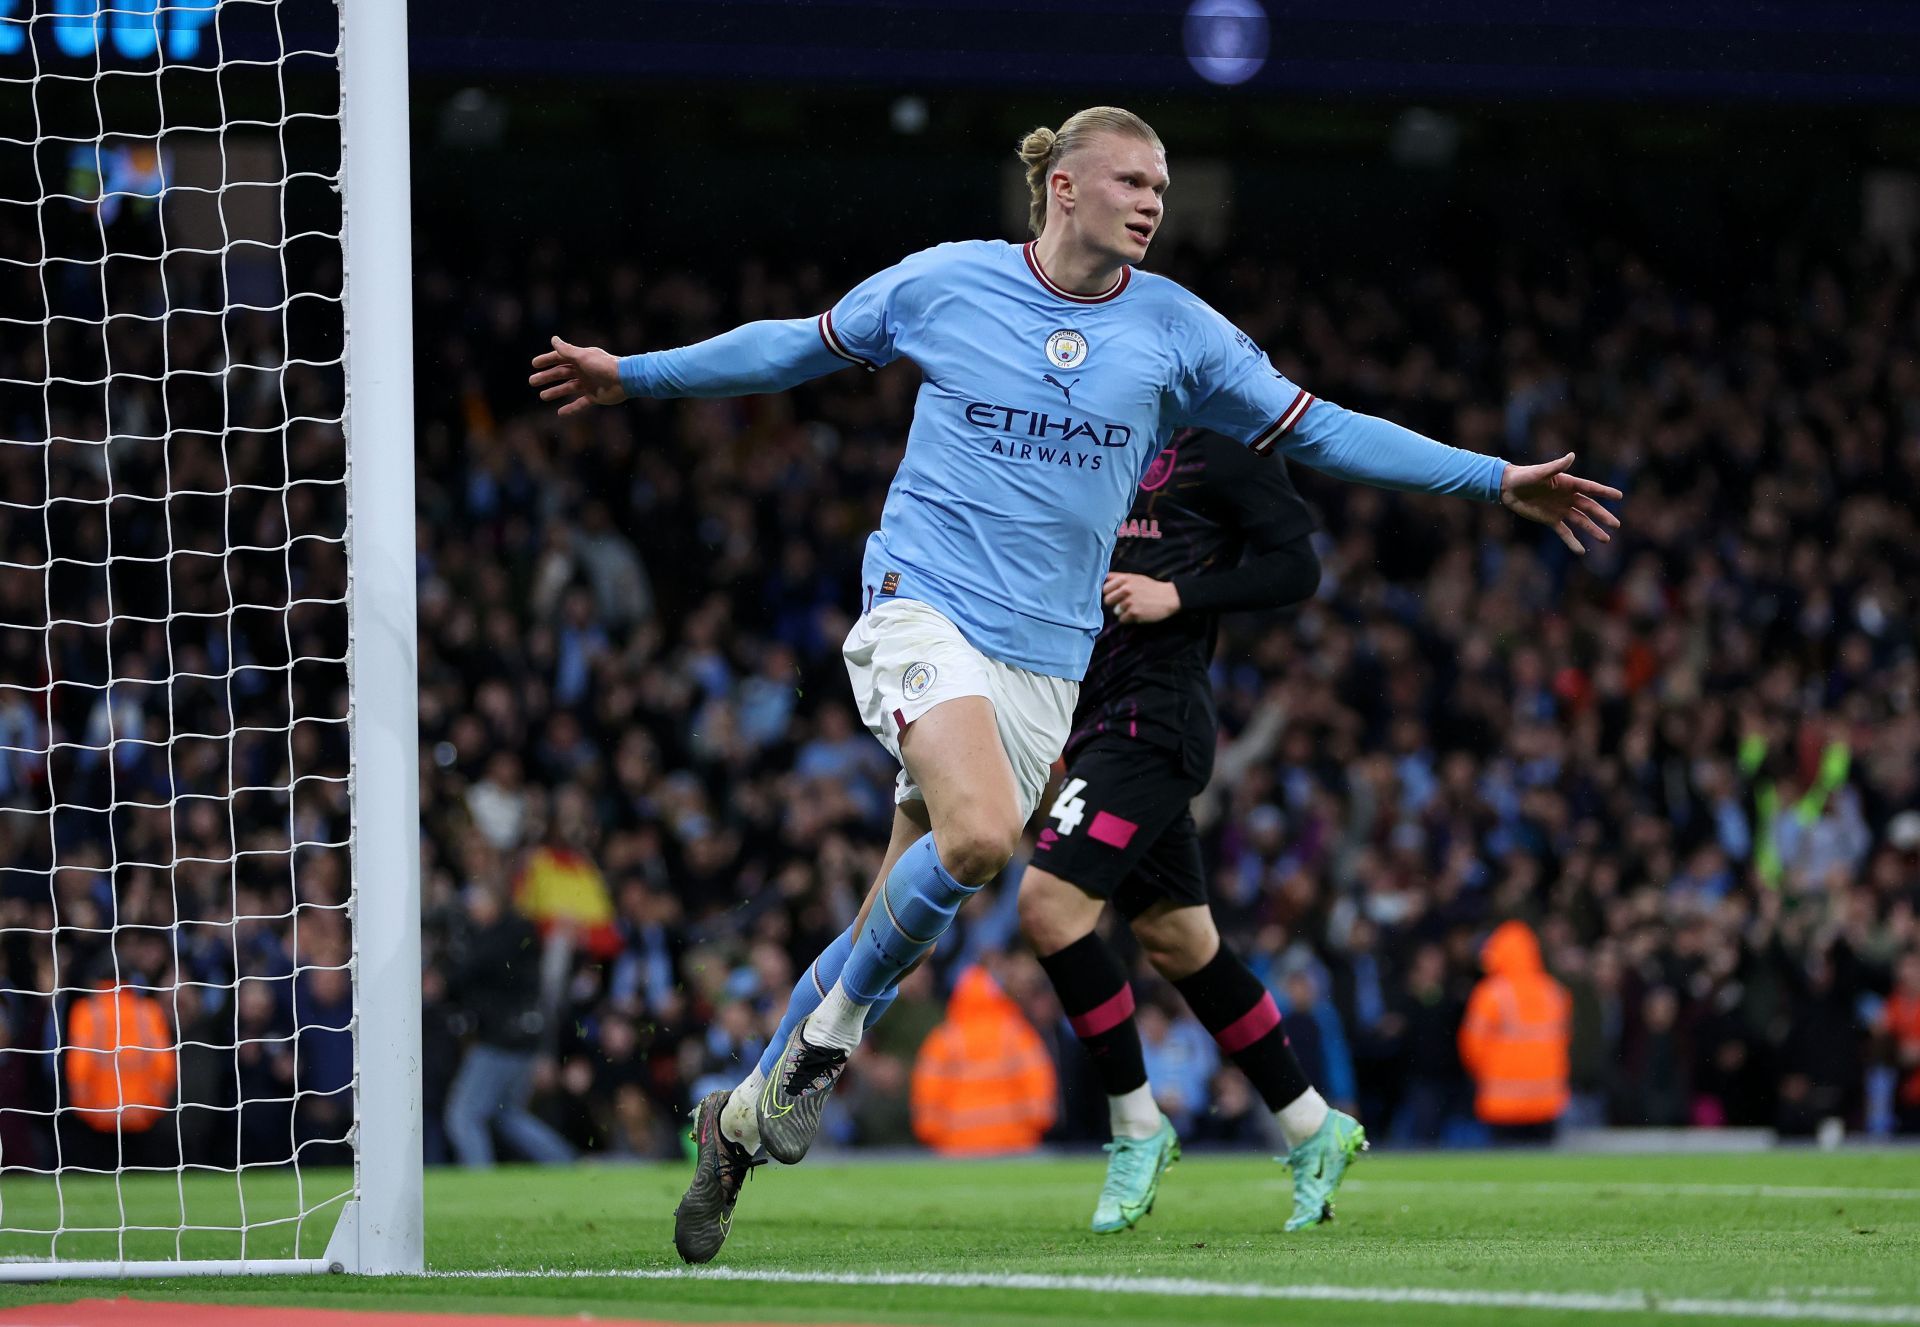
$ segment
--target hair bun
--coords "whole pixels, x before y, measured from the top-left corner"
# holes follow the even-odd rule
[[[1043,126],[1035,129],[1024,137],[1019,147],[1019,155],[1030,171],[1044,166],[1052,154],[1056,143],[1055,131]]]

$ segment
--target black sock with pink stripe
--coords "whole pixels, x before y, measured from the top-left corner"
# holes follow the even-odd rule
[[[1287,1039],[1278,1008],[1269,992],[1238,956],[1222,944],[1213,959],[1197,972],[1173,983],[1198,1019],[1214,1037],[1221,1050],[1239,1066],[1270,1109],[1277,1111],[1307,1091],[1310,1085]]]
[[[1040,960],[1080,1041],[1087,1050],[1108,1096],[1120,1096],[1144,1086],[1147,1080],[1141,1043],[1134,1019],[1135,1001],[1121,960],[1097,933],[1090,933],[1055,953]]]

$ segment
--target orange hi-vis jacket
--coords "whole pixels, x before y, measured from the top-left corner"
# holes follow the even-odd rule
[[[1461,1060],[1476,1084],[1476,1115],[1488,1124],[1543,1124],[1559,1119],[1569,1102],[1570,999],[1564,988],[1544,970],[1536,937],[1525,923],[1510,920],[1496,928],[1480,954],[1486,974],[1472,992],[1458,1039]]]
[[[173,1104],[177,1082],[177,1052],[161,1002],[134,989],[103,983],[97,990],[74,1001],[69,1012],[65,1064],[68,1102],[86,1125],[101,1132],[141,1133],[155,1126]]]
[[[1897,1049],[1920,1045],[1920,997],[1896,990],[1883,1008],[1882,1024]],[[1896,1100],[1904,1107],[1920,1106],[1920,1066],[1901,1072]]]
[[[948,1007],[948,1017],[931,1033],[918,1054],[911,1079],[911,1112],[915,1134],[932,1149],[947,1154],[1005,1153],[1033,1149],[1056,1118],[1056,1072],[1040,1038],[1011,999],[1002,992],[983,968],[974,965],[962,972]]]

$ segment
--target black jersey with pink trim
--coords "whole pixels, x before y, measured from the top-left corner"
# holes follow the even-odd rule
[[[1119,531],[1110,569],[1177,584],[1237,566],[1245,556],[1275,552],[1312,532],[1315,522],[1279,456],[1259,456],[1214,432],[1185,432],[1166,447],[1151,466]],[[1202,779],[1210,769],[1217,722],[1208,674],[1217,636],[1218,613],[1183,610],[1156,624],[1120,624],[1110,617],[1097,640],[1075,714],[1067,754],[1100,734],[1129,737],[1182,753],[1184,763]]]

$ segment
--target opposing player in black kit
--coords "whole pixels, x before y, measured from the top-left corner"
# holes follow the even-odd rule
[[[1122,962],[1093,928],[1108,901],[1127,919],[1154,967],[1169,980],[1275,1113],[1290,1150],[1295,1204],[1285,1230],[1316,1224],[1331,1215],[1330,1198],[1352,1157],[1367,1145],[1363,1128],[1352,1117],[1332,1109],[1306,1079],[1288,1043],[1276,1004],[1257,977],[1221,941],[1212,919],[1191,801],[1211,776],[1218,724],[1208,674],[1221,612],[1286,606],[1311,597],[1320,579],[1310,516],[1279,458],[1259,456],[1215,433],[1190,433],[1175,440],[1150,467],[1118,539],[1102,595],[1111,617],[1096,644],[1065,750],[1067,771],[1020,889],[1021,921],[1108,1093],[1113,1137],[1108,1172],[1091,1225],[1096,1233],[1129,1229],[1152,1208],[1161,1175],[1179,1154],[1178,1138],[1149,1090],[1130,986]]]

